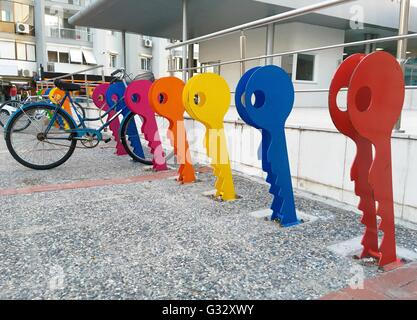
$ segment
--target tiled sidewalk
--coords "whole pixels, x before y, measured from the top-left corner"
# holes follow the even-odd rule
[[[364,288],[355,290],[349,288],[326,296],[321,300],[403,300],[417,300],[417,263],[412,263],[372,279],[365,281]]]

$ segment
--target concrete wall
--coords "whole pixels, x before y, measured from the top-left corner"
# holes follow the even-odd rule
[[[335,130],[307,129],[287,126],[286,131],[290,165],[294,188],[306,191],[355,206],[359,205],[359,199],[354,193],[354,185],[350,179],[350,170],[357,150],[353,142]],[[395,202],[395,215],[398,222],[408,222],[417,223],[417,167],[414,160],[417,156],[417,136],[394,136],[392,150],[394,198]],[[261,162],[258,158],[258,148],[261,142],[261,133],[245,124],[230,121],[225,124],[225,128],[228,140],[229,152],[233,168],[238,171],[254,176],[267,178],[261,167]],[[192,152],[192,156],[195,162],[209,163],[203,143],[205,129],[200,123],[187,118],[186,123],[187,132]],[[170,150],[170,144],[165,135],[168,125],[167,121],[158,118],[158,122],[165,148]]]

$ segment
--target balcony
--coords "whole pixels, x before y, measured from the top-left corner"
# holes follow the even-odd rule
[[[67,40],[81,41],[88,42],[92,42],[92,34],[85,30],[73,29],[54,27],[46,27],[46,33],[47,37],[58,39]]]

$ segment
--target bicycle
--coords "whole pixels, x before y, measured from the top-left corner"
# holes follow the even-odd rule
[[[121,129],[120,137],[127,152],[131,155],[133,159],[147,165],[152,165],[152,155],[148,146],[144,148],[141,141],[145,141],[136,129],[140,120],[123,104],[119,103],[109,106],[109,110],[95,118],[88,118],[80,114],[70,93],[82,89],[79,85],[56,80],[54,85],[64,91],[65,95],[58,105],[44,101],[20,106],[10,119],[5,130],[5,139],[7,147],[14,159],[24,166],[37,170],[48,170],[58,167],[66,162],[73,154],[79,141],[87,149],[95,148],[102,142],[108,143],[112,139],[104,139],[103,133],[115,119],[125,112],[126,114],[124,124]],[[122,81],[127,88],[126,73],[122,68],[112,73],[113,81]],[[88,128],[86,124],[90,122],[103,121],[113,110],[116,114],[96,129]],[[62,107],[68,99],[76,116],[76,119],[66,112]],[[25,124],[28,120],[31,124],[22,131],[18,125],[22,120]]]

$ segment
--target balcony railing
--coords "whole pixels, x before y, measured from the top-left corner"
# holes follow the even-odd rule
[[[90,42],[92,41],[92,34],[84,30],[53,27],[46,27],[47,36],[53,38],[71,40]]]

